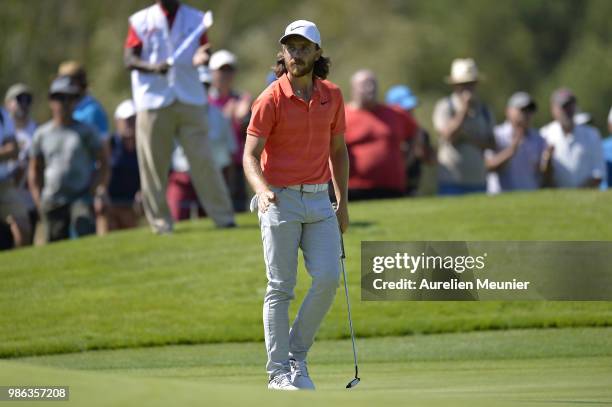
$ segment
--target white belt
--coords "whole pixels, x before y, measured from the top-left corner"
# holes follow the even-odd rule
[[[320,184],[303,184],[287,186],[286,188],[302,192],[310,193],[314,193],[328,190],[328,185],[327,183],[324,183]]]

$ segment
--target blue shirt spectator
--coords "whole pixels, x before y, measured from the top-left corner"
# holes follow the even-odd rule
[[[88,91],[89,85],[86,70],[79,62],[70,60],[61,63],[58,69],[58,75],[70,77],[73,84],[79,88],[79,100],[73,111],[73,118],[78,121],[94,128],[102,141],[108,141],[110,136],[109,131],[109,125],[107,115],[100,102],[93,97]]]
[[[95,128],[102,140],[107,140],[109,137],[109,126],[107,116],[101,104],[91,94],[85,94],[78,103],[73,113],[73,118],[78,121],[89,125]]]

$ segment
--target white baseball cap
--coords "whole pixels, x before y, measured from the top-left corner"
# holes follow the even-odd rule
[[[136,111],[134,103],[131,99],[126,99],[119,104],[116,109],[114,115],[115,119],[127,119],[131,117],[136,115]]]
[[[608,119],[608,123],[612,123],[612,107],[611,107],[609,112]]]
[[[301,36],[314,43],[321,47],[321,38],[320,33],[316,25],[312,22],[305,20],[298,20],[291,23],[286,27],[284,35],[279,39],[279,43],[283,44],[286,38],[292,35],[297,35]]]
[[[235,67],[237,63],[237,59],[235,55],[227,50],[224,49],[217,51],[212,54],[209,63],[209,68],[212,70],[217,70],[226,65],[230,66]]]

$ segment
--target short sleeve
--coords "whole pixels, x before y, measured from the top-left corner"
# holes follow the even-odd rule
[[[143,43],[142,41],[130,23],[128,30],[128,31],[124,45],[124,48],[126,48],[130,49],[142,47]]]
[[[31,145],[29,151],[29,156],[30,158],[34,158],[38,157],[42,155],[41,140],[42,134],[40,129],[37,129],[34,134],[33,137]]]
[[[336,89],[337,94],[333,96],[337,98],[336,109],[331,127],[331,135],[333,136],[343,134],[346,132],[346,127],[345,108],[343,98],[341,91],[338,89]]]
[[[446,126],[448,122],[451,117],[450,113],[447,99],[442,99],[436,103],[433,113],[432,118],[433,124],[436,131],[440,133]]]
[[[277,118],[276,110],[276,106],[273,95],[270,93],[264,93],[254,101],[252,108],[252,112],[249,124],[247,130],[247,134],[254,136],[267,138],[272,132],[275,126]]]

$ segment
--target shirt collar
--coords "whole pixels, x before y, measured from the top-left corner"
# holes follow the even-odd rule
[[[294,93],[290,82],[286,73],[278,79],[279,85],[283,93],[288,97],[298,97]],[[311,99],[315,99],[315,94],[318,99],[319,95],[320,83],[320,79],[315,76],[313,86],[313,91]]]
[[[181,7],[181,3],[179,1],[179,3],[174,14],[171,14],[170,11],[165,8],[162,4],[163,3],[158,3],[161,10],[166,17],[170,17],[171,18],[175,17],[178,12],[179,8]]]

